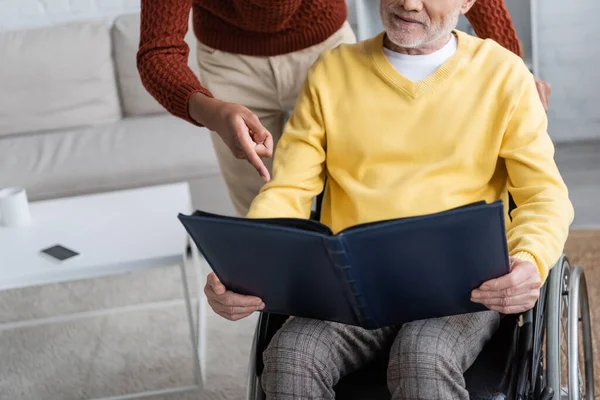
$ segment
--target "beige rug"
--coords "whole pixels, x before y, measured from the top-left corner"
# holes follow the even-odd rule
[[[50,325],[14,329],[0,332],[0,400],[74,400],[117,395],[139,390],[156,390],[175,385],[186,385],[192,383],[192,366],[188,327],[186,321],[178,270],[174,267],[164,269],[80,282],[19,290],[0,292],[0,323],[33,318],[45,318],[65,313],[100,310],[112,307],[134,306],[139,308],[125,312]],[[160,400],[239,400],[244,398],[246,371],[255,318],[232,323],[210,313],[209,320],[207,375],[208,386],[206,391],[168,396],[155,397]],[[587,274],[596,344],[600,338],[600,231],[573,231],[565,249],[572,262],[583,265]],[[600,364],[596,362],[596,394],[600,392]],[[596,360],[600,360],[595,348]]]
[[[75,400],[120,395],[136,391],[158,390],[173,386],[192,384],[192,358],[190,339],[178,269],[171,267],[161,269],[87,281],[0,292],[0,323],[35,318],[45,318],[66,313],[93,311],[116,307],[133,307],[123,312],[54,324],[0,331],[0,400]],[[247,363],[256,317],[235,323],[227,321],[210,312],[209,317],[207,372],[207,391],[154,397],[159,400],[219,400],[242,399],[244,395]]]
[[[600,352],[597,345],[600,341],[600,230],[584,230],[580,231],[572,231],[565,247],[565,251],[571,263],[582,266],[585,272],[587,283],[590,307],[593,340],[594,358],[595,384],[595,397],[600,400]],[[563,371],[563,375],[566,379],[566,371]]]

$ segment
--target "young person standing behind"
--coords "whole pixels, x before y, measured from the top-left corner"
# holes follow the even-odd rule
[[[141,33],[138,57],[138,68],[142,81],[149,93],[171,113],[196,125],[207,127],[210,131],[221,169],[237,214],[243,216],[265,182],[270,179],[272,153],[280,137],[288,114],[292,109],[310,66],[323,51],[356,40],[347,20],[347,6],[344,0],[141,0]],[[478,36],[491,39],[520,56],[520,44],[503,0],[480,0],[466,15]],[[193,24],[198,43],[198,61],[202,75],[200,81],[188,66],[188,45],[184,42],[190,9],[193,9]],[[538,91],[545,106],[550,89],[544,82],[538,82]]]

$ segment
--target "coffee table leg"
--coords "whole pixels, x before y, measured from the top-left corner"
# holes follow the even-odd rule
[[[198,294],[199,309],[198,316],[198,330],[196,333],[194,314],[191,302],[191,298],[189,288],[189,283],[186,269],[187,259],[184,254],[180,267],[181,274],[187,313],[190,330],[190,336],[192,344],[193,354],[195,383],[202,389],[204,385],[204,369],[202,365],[200,357],[201,353],[199,347],[204,341],[204,334],[203,330],[206,324],[202,323],[202,327],[200,327],[200,323],[204,318],[200,305],[202,301],[202,293]],[[195,268],[198,262],[192,253],[192,264]]]
[[[208,313],[207,309],[208,305],[206,297],[204,293],[204,286],[207,269],[205,267],[207,266],[206,261],[203,256],[201,256],[197,247],[193,245],[192,250],[192,264],[195,270],[196,282],[198,293],[197,314],[198,318],[197,323],[197,338],[199,359],[200,371],[200,378],[203,385],[206,379],[206,364],[207,356],[206,352],[207,332],[207,327],[208,323],[207,318]]]
[[[206,377],[206,364],[207,356],[206,352],[207,334],[207,327],[208,323],[207,318],[208,313],[207,310],[208,305],[206,297],[204,293],[205,267],[205,261],[196,248],[193,252],[194,256],[193,261],[196,272],[196,282],[198,289],[197,315],[198,315],[197,325],[199,361],[201,375],[200,376],[202,384],[204,384]]]

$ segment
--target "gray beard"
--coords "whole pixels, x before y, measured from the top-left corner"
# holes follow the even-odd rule
[[[445,23],[437,28],[433,31],[429,31],[422,37],[411,42],[403,43],[398,42],[394,40],[389,34],[388,36],[389,40],[399,47],[412,49],[426,46],[430,44],[439,42],[443,37],[448,37],[457,26],[460,15],[460,10],[456,10],[452,18],[448,19]]]

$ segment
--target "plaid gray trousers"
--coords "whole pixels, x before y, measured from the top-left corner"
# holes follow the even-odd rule
[[[484,346],[499,326],[500,315],[493,311],[484,312],[411,322],[400,327],[391,327],[375,330],[368,330],[357,327],[328,322],[299,318],[290,318],[275,335],[263,354],[264,368],[261,381],[267,400],[319,400],[335,398],[333,388],[340,378],[358,369],[376,358],[379,352],[389,351],[389,362],[387,375],[388,385],[393,400],[423,400],[444,399],[468,400],[469,396],[465,386],[463,374],[472,364]]]

